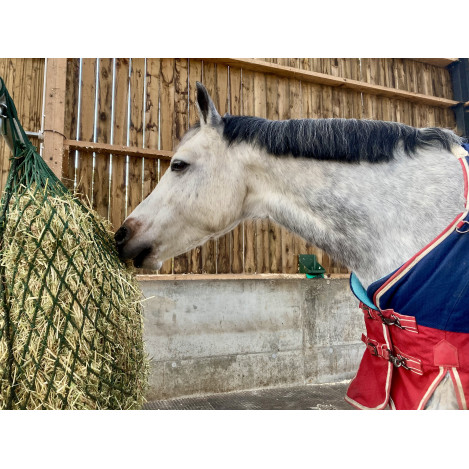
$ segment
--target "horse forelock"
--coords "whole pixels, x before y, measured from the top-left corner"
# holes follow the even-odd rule
[[[292,156],[353,163],[364,161],[377,163],[393,160],[396,147],[400,145],[409,156],[418,149],[424,147],[437,147],[450,150],[453,145],[460,144],[462,140],[449,130],[437,128],[420,129],[396,122],[334,118],[326,119],[296,119],[280,121],[273,121],[257,117],[224,115],[223,120],[223,136],[230,145],[243,142],[258,146],[275,156]]]

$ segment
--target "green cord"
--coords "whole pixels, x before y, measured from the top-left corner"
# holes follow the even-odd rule
[[[119,311],[126,298],[126,293],[120,285],[114,284],[112,269],[122,269],[112,238],[103,224],[91,214],[89,218],[92,232],[77,233],[70,229],[68,219],[59,214],[54,207],[53,201],[59,199],[67,200],[66,210],[71,216],[77,211],[83,214],[90,214],[89,210],[76,198],[54,174],[29,140],[20,124],[14,103],[0,76],[0,98],[4,97],[6,104],[6,127],[12,137],[13,151],[10,169],[1,203],[0,220],[0,325],[2,311],[4,318],[3,325],[0,329],[0,340],[7,340],[8,361],[0,365],[0,396],[2,383],[10,383],[4,408],[29,408],[32,393],[38,382],[43,361],[48,351],[48,341],[52,335],[58,344],[52,375],[47,383],[44,400],[48,401],[51,395],[56,395],[60,408],[70,408],[69,396],[71,388],[83,385],[75,379],[76,366],[86,367],[88,379],[98,382],[97,390],[85,383],[83,391],[88,398],[99,403],[104,400],[105,389],[111,397],[101,406],[108,408],[121,408],[124,401],[132,396],[130,381],[137,382],[145,363],[143,348],[136,345],[133,358],[138,365],[135,370],[130,370],[115,360],[109,359],[106,363],[112,372],[104,370],[104,359],[99,369],[94,369],[80,357],[78,344],[70,344],[67,335],[71,330],[80,334],[80,343],[96,354],[108,349],[119,350],[120,344],[116,342],[116,337],[130,335],[136,326],[125,316],[119,324],[111,316],[110,311]],[[5,233],[15,233],[24,214],[38,200],[52,210],[52,214],[45,223],[37,240],[34,254],[25,260],[24,241],[17,241],[17,256],[8,273],[4,261]],[[80,243],[91,236],[96,244],[104,270],[101,274],[103,279],[101,285],[91,285],[87,275],[87,265],[78,265],[75,261],[79,253],[85,263],[97,262]],[[51,315],[47,316],[47,325],[45,333],[34,357],[29,356],[36,330],[39,314],[44,315],[42,303],[44,298],[51,302],[50,309],[56,317],[63,317],[63,326],[58,327]],[[66,280],[65,273],[75,275],[78,284],[95,292],[82,305],[75,289]],[[30,325],[21,353],[14,353],[14,346],[20,321]],[[24,373],[26,366],[33,366],[35,372],[21,383],[30,390],[21,400],[17,395],[18,381]],[[67,234],[76,240],[77,249],[68,253],[61,242]],[[66,376],[66,388],[64,392],[58,390],[56,381],[58,374]],[[30,291],[31,278],[44,279],[39,291]],[[13,209],[19,212],[16,226],[8,227],[9,215]],[[51,274],[58,280],[57,290],[53,292],[45,280]],[[58,255],[66,259],[66,272],[58,270],[55,262]],[[73,356],[71,367],[64,366],[59,357],[67,353]],[[46,239],[54,239],[55,249],[52,254],[43,248]],[[26,303],[37,296],[30,318],[26,313]],[[26,262],[28,266],[26,277],[21,279],[17,270]],[[82,316],[81,320],[72,317],[70,306],[76,307]],[[92,324],[94,332],[92,338],[84,336],[84,329]],[[37,267],[38,258],[47,259],[47,267],[42,270]],[[71,298],[71,305],[62,305],[61,294]],[[22,282],[22,295],[17,292],[18,282]],[[12,316],[13,307],[19,312],[17,318]],[[28,227],[33,232],[33,220]],[[117,331],[112,335],[107,330]],[[34,188],[34,199],[30,193]],[[104,311],[103,303],[108,305]]]

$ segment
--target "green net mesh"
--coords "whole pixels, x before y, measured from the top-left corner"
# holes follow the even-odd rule
[[[4,131],[13,149],[13,156],[2,200],[0,218],[0,409],[133,409],[142,407],[149,365],[143,347],[141,292],[133,274],[118,258],[108,222],[87,208],[56,177],[30,142],[19,124],[14,104],[0,77],[0,95],[3,99]]]

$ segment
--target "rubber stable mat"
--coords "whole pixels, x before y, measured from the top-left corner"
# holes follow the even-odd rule
[[[143,410],[353,410],[354,408],[345,402],[344,398],[349,381],[339,383],[262,389],[247,391],[225,393],[194,397],[189,397],[149,402],[143,406]]]

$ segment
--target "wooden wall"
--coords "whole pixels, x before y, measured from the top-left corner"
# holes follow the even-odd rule
[[[171,152],[189,126],[196,123],[195,82],[200,81],[206,86],[220,113],[253,115],[274,119],[336,117],[393,120],[420,127],[437,126],[455,129],[454,113],[448,105],[409,99],[402,93],[396,97],[388,93],[373,93],[364,84],[383,86],[387,88],[451,100],[453,96],[449,72],[443,67],[408,59],[329,59],[293,58],[261,59],[262,63],[305,72],[317,72],[329,77],[340,77],[362,83],[363,87],[332,86],[326,81],[305,79],[292,73],[280,73],[227,60],[175,58],[149,59],[136,58],[102,59],[68,59],[65,113],[65,137],[70,140],[137,147]],[[314,253],[329,273],[348,272],[324,253],[272,222],[263,220],[245,222],[223,237],[165,263],[160,273],[297,273],[298,254]],[[116,229],[127,215],[150,193],[169,166],[168,158],[129,156],[95,148],[95,152],[88,150],[70,150],[68,183],[75,187],[101,215],[109,218]],[[14,67],[17,74],[23,74],[28,84],[18,80],[12,85],[7,84],[20,111],[23,124],[28,131],[37,128],[38,104],[42,102],[42,92],[27,100],[33,91],[21,91],[39,87],[40,60],[30,62],[18,60],[16,67],[8,65],[9,74]],[[0,76],[4,75],[5,59],[0,59]]]
[[[42,107],[43,99],[44,73],[44,59],[28,58],[0,58],[0,75],[3,79],[10,94],[14,100],[18,115],[23,127],[26,131],[37,132],[41,130]],[[11,152],[4,139],[0,137],[0,193],[3,191],[10,164]],[[33,144],[39,147],[39,142],[37,138],[30,138]]]

